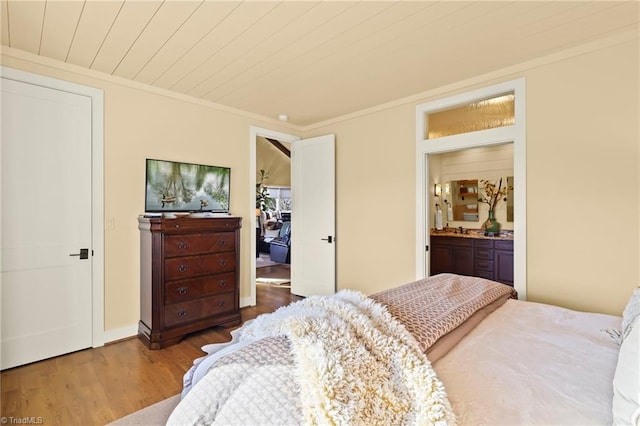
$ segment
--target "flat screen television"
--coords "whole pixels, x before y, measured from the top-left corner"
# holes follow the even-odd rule
[[[228,213],[230,200],[230,168],[153,159],[146,159],[146,177],[145,212],[213,212]]]

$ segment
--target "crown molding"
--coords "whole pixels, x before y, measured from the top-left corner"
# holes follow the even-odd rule
[[[347,121],[378,112],[409,104],[420,104],[438,97],[447,96],[472,86],[485,85],[489,82],[494,82],[521,77],[523,72],[557,62],[627,42],[634,40],[638,40],[640,32],[640,26],[633,26],[631,28],[606,37],[557,52],[477,76],[416,94],[372,107],[302,127],[302,132],[309,132],[324,127]]]
[[[5,46],[0,46],[0,55],[65,72],[163,96],[190,103],[199,105],[270,124],[289,131],[300,133],[311,132],[318,129],[408,104],[419,104],[434,98],[450,94],[473,86],[520,76],[525,71],[585,54],[626,42],[638,39],[640,31],[639,26],[633,26],[628,29],[584,44],[477,76],[372,107],[304,126],[283,122],[279,120],[171,91],[100,72]]]
[[[60,72],[64,72],[85,78],[97,80],[112,84],[121,86],[202,106],[224,112],[244,117],[249,119],[271,124],[287,131],[301,132],[303,127],[290,123],[284,123],[279,120],[209,101],[141,83],[87,68],[38,55],[21,50],[2,45],[0,48],[0,56],[9,58],[39,66],[47,67]],[[0,63],[8,67],[3,60]]]

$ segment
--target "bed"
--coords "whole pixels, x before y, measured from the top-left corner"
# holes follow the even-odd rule
[[[621,317],[575,311],[548,305],[517,300],[517,293],[509,286],[480,278],[442,274],[369,296],[345,289],[330,297],[310,297],[246,323],[232,333],[232,342],[203,346],[207,355],[196,360],[185,376],[182,397],[166,424],[335,424],[366,425],[377,424],[498,425],[639,424],[639,334],[640,289],[635,291]]]

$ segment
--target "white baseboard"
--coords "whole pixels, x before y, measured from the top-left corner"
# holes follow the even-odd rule
[[[244,297],[239,300],[239,306],[240,308],[252,306],[255,306],[255,303],[253,302],[251,297]]]
[[[108,343],[136,336],[138,332],[138,324],[134,324],[116,329],[108,330],[104,331],[103,335],[101,340],[102,344],[94,344],[94,347],[98,347]],[[256,305],[251,303],[251,297],[246,297],[240,299],[239,303],[241,308],[249,306],[254,306]]]
[[[104,331],[102,341],[104,344],[132,337],[137,335],[138,329],[138,323],[134,324],[123,327],[116,329],[108,330]]]

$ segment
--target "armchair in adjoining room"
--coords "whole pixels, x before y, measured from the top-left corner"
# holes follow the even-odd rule
[[[291,233],[291,222],[288,221],[283,223],[280,229],[279,236],[270,241],[270,257],[272,261],[280,263],[290,263],[290,255]]]
[[[261,225],[261,235],[259,238],[257,246],[259,253],[263,253],[270,254],[270,242],[279,237],[280,237],[280,230],[284,223],[275,219],[263,219]],[[263,215],[265,214],[263,211]]]

